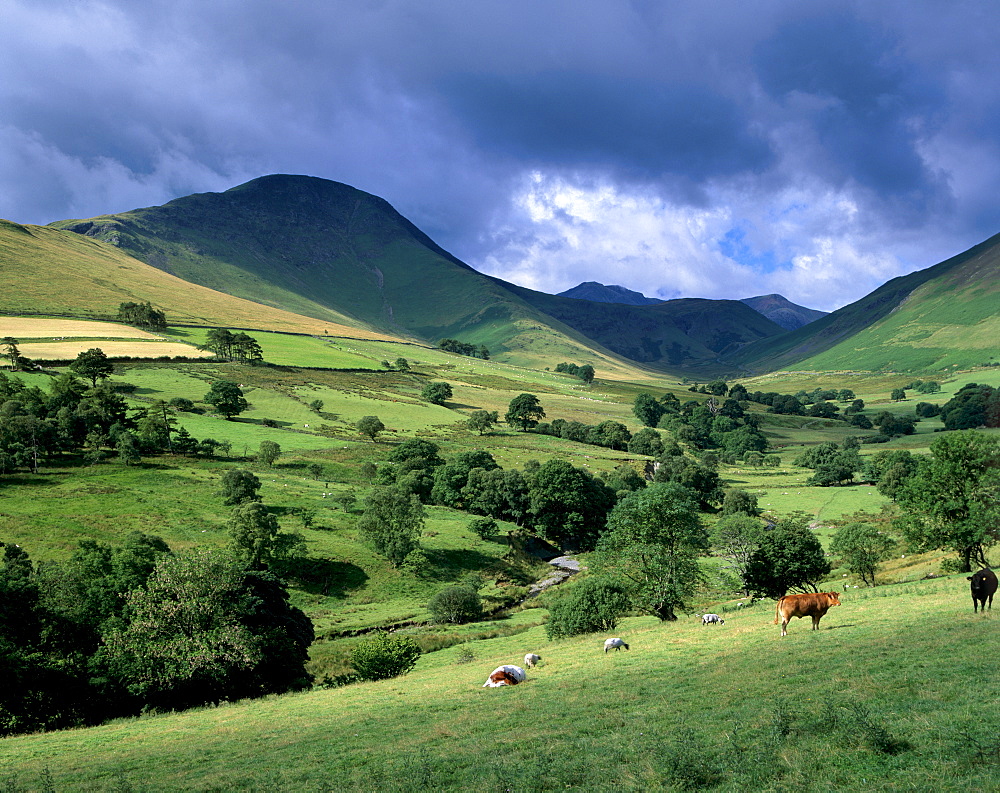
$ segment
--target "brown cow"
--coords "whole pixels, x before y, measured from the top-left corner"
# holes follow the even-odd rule
[[[781,636],[787,635],[786,627],[791,617],[799,617],[810,616],[812,620],[812,630],[818,630],[821,617],[825,615],[829,608],[840,604],[838,592],[826,592],[822,593],[808,593],[783,596],[777,603],[775,625],[781,620]]]

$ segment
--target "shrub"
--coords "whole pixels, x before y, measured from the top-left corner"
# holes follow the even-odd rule
[[[461,624],[475,621],[481,618],[483,613],[482,603],[479,595],[473,588],[462,586],[452,586],[443,590],[433,597],[427,606],[432,618],[435,622]]]
[[[550,608],[550,616],[545,628],[548,638],[562,638],[582,634],[613,630],[617,625],[618,620],[626,613],[630,605],[630,600],[627,592],[623,586],[615,582],[593,578],[588,578],[573,587],[570,593],[554,602]]]
[[[192,400],[182,397],[175,397],[169,400],[168,404],[180,411],[190,412],[194,410],[195,406]]]
[[[469,525],[469,529],[482,539],[487,540],[497,537],[500,533],[498,525],[493,518],[481,518],[472,521]]]
[[[351,653],[351,664],[360,680],[380,680],[400,676],[410,671],[415,665],[420,653],[418,644],[410,637],[392,635],[380,632],[358,644]]]

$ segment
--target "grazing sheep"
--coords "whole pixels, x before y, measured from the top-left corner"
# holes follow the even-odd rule
[[[533,653],[529,653],[524,656],[524,662],[526,668],[531,668],[536,666],[541,659],[539,655]]]
[[[526,673],[521,667],[510,665],[503,665],[492,672],[483,687],[498,687],[508,685],[515,685],[526,680]]]
[[[703,617],[703,625],[713,624],[717,624],[721,625],[724,624],[724,620],[719,615],[715,614],[704,614]]]
[[[616,652],[623,648],[629,651],[629,645],[620,638],[608,638],[604,644],[604,652],[607,653],[610,649],[614,648]]]

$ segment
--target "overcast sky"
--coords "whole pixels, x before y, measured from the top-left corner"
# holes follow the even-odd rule
[[[650,296],[736,298],[777,292],[808,307],[831,310],[859,298],[891,278],[936,263],[1000,232],[1000,3],[949,0],[809,1],[527,0],[326,0],[0,0],[0,216],[22,223],[44,223],[156,205],[193,192],[220,191],[268,173],[299,173],[341,181],[384,198],[449,251],[479,270],[543,291],[558,292],[585,280],[620,284]]]

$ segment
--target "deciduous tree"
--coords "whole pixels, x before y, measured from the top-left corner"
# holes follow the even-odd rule
[[[666,621],[676,620],[678,611],[686,611],[701,576],[697,558],[708,546],[708,536],[699,518],[697,500],[689,489],[676,483],[655,483],[644,489],[630,493],[615,506],[608,517],[607,530],[598,542],[596,558],[598,568],[630,582],[634,603],[637,607]]]

